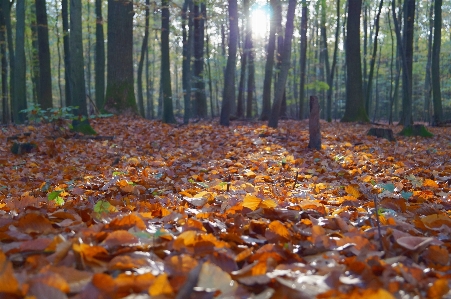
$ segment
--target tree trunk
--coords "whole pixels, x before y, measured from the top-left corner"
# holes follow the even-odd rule
[[[133,2],[126,0],[108,0],[108,29],[107,60],[107,81],[105,109],[110,112],[120,114],[137,114],[137,108],[134,91],[133,62]]]
[[[360,15],[362,3],[362,0],[348,0],[347,36],[346,39],[346,62],[347,72],[346,89],[347,93],[345,113],[341,121],[346,122],[360,121],[361,122],[369,122],[367,114],[365,110],[365,106],[363,94],[361,58],[360,51]]]
[[[267,125],[270,127],[277,128],[283,98],[285,91],[285,87],[288,75],[288,71],[290,66],[291,56],[291,49],[292,37],[294,29],[293,23],[295,10],[296,6],[296,0],[289,0],[289,3],[287,13],[287,19],[286,24],[284,41],[283,48],[281,55],[281,65],[280,72],[278,77],[277,84],[275,92],[275,97],[271,112],[271,115]]]
[[[19,112],[27,108],[26,93],[26,70],[25,47],[25,0],[18,0],[16,4],[16,38],[15,61],[14,66],[15,70],[14,87],[15,93],[14,91],[13,108],[14,121],[16,124],[25,122],[26,117],[24,113]]]
[[[304,103],[305,93],[306,71],[306,63],[307,41],[307,35],[308,13],[308,9],[307,0],[302,0],[302,14],[301,18],[300,37],[301,41],[300,56],[300,76],[299,99],[299,118],[303,120],[304,114]]]
[[[224,79],[224,86],[222,106],[221,108],[220,125],[229,126],[230,122],[230,117],[231,109],[235,100],[235,77],[236,63],[237,45],[238,23],[238,15],[237,0],[228,0],[229,6],[228,8],[229,12],[229,16],[230,28],[229,33],[228,52],[228,56],[225,74]]]
[[[402,73],[403,83],[403,97],[402,106],[403,108],[402,123],[404,127],[408,127],[413,124],[412,113],[412,85],[413,47],[413,41],[415,9],[415,0],[405,0],[404,5],[404,21],[403,40],[403,62],[404,68]]]
[[[162,19],[161,40],[161,84],[163,100],[163,109],[162,118],[163,122],[168,123],[175,123],[175,119],[173,111],[172,93],[171,86],[170,62],[169,47],[170,18],[169,5],[169,0],[162,0],[162,11],[161,15]]]
[[[8,74],[7,60],[6,39],[6,28],[5,17],[2,4],[0,7],[0,51],[1,61],[0,59],[1,67],[1,75],[2,107],[2,124],[9,124],[11,120],[10,115],[10,108],[8,94],[8,88],[7,84],[8,80],[7,78]]]
[[[241,46],[242,45],[240,69],[240,76],[238,90],[236,118],[243,118],[244,114],[244,106],[245,82],[247,61],[248,55],[244,38],[242,38],[246,34],[241,34]],[[249,0],[243,0],[243,16],[244,14],[242,25],[241,27],[244,28],[245,27],[244,23],[249,17]]]
[[[197,117],[202,118],[207,117],[207,105],[205,92],[204,69],[204,28],[205,28],[204,24],[206,16],[206,5],[204,1],[194,1],[194,67],[193,72],[194,70],[195,93],[195,100],[196,106],[195,112]]]
[[[324,60],[326,81],[329,87],[327,91],[326,110],[326,117],[327,121],[331,122],[332,106],[332,97],[331,99],[332,83],[333,73],[330,68],[329,56],[327,39],[326,20],[326,0],[321,0],[321,26],[322,48],[322,52]]]
[[[252,35],[252,27],[251,20],[249,16],[249,11],[248,13],[246,23],[245,50],[246,48],[248,59],[247,65],[248,69],[247,94],[246,111],[246,118],[252,118],[253,104],[254,100],[255,84],[255,72],[254,57],[254,53]]]
[[[34,17],[31,21],[31,47],[32,45],[31,61],[29,62],[29,66],[31,75],[32,87],[32,100],[34,103],[38,103],[38,98],[40,93],[39,89],[40,85],[39,72],[39,58],[38,35],[38,31],[36,19],[36,7],[34,3],[30,7],[30,12]]]
[[[96,18],[96,39],[95,54],[96,52],[95,61],[95,101],[98,109],[102,109],[104,105],[105,97],[105,52],[104,39],[103,22],[104,24],[102,13],[102,0],[96,0],[95,4]]]
[[[337,59],[338,46],[339,42],[340,26],[340,0],[337,0],[336,13],[337,11],[337,22],[335,34],[334,52],[333,53],[332,66],[330,70],[330,74],[328,77],[328,82],[329,88],[327,92],[327,113],[326,117],[329,122],[332,121],[332,95],[334,78],[335,70]]]
[[[138,102],[139,112],[142,117],[145,117],[144,98],[143,91],[142,76],[144,64],[145,56],[148,50],[148,42],[149,28],[150,4],[150,0],[146,0],[145,17],[145,24],[144,35],[141,50],[139,64],[138,63],[137,82]]]
[[[52,108],[53,107],[51,75],[50,54],[48,28],[46,5],[46,0],[35,0],[36,10],[36,19],[38,28],[37,32],[38,34],[38,44],[39,52],[38,50],[39,62],[39,85],[38,102],[41,106],[42,109]]]
[[[8,47],[9,65],[10,72],[9,75],[9,93],[10,97],[13,120],[15,122],[18,118],[18,109],[15,105],[14,101],[15,97],[14,89],[15,67],[15,58],[12,29],[11,20],[11,7],[13,2],[2,0],[0,3],[3,13],[5,22],[6,30],[6,35]]]
[[[71,58],[70,63],[70,68],[71,72],[70,77],[71,88],[70,86],[72,105],[74,106],[78,106],[77,113],[80,115],[87,116],[88,114],[86,100],[86,90],[84,74],[83,42],[82,35],[82,13],[81,0],[70,0],[70,34],[69,38],[70,44],[70,54]]]
[[[72,106],[71,94],[71,90],[70,75],[71,74],[70,67],[70,51],[69,32],[69,28],[68,5],[68,0],[62,0],[61,4],[62,10],[62,14],[63,36],[64,60],[65,70],[65,86],[66,106]]]
[[[182,83],[184,98],[184,123],[187,124],[191,116],[191,56],[193,44],[193,0],[185,0],[183,5],[182,12],[182,39],[183,47],[182,51],[183,55],[182,70]]]
[[[430,116],[431,92],[432,94],[431,79],[431,72],[432,54],[433,34],[434,22],[433,18],[434,6],[433,2],[431,2],[429,13],[429,30],[428,39],[427,56],[427,60],[425,73],[424,96],[425,99],[424,104],[424,110],[425,114],[424,121],[431,122]]]
[[[432,54],[432,62],[431,71],[432,81],[433,101],[434,111],[433,120],[433,124],[438,125],[443,119],[442,104],[440,82],[440,57],[441,39],[442,17],[442,0],[435,0],[434,11],[434,36]]]
[[[367,107],[370,107],[371,96],[372,92],[372,83],[375,64],[377,54],[378,40],[378,35],[380,26],[379,25],[380,16],[383,5],[383,0],[380,0],[378,10],[375,21],[375,33],[373,41],[373,49],[372,54],[370,58],[370,70],[368,76],[368,80],[367,87],[366,91]]]

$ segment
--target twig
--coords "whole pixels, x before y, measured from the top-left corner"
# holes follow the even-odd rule
[[[380,246],[380,250],[383,251],[384,251],[383,243],[382,240],[382,236],[380,222],[378,211],[379,211],[377,199],[377,195],[376,195],[374,196],[373,197],[374,204],[375,206],[375,210],[376,222],[378,230]]]
[[[293,185],[293,189],[295,189],[298,179],[299,172],[297,170],[296,173],[295,180]]]

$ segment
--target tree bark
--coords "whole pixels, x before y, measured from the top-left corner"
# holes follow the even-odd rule
[[[50,54],[48,28],[46,5],[46,0],[35,0],[36,8],[36,18],[38,29],[38,44],[39,52],[38,50],[39,62],[39,85],[38,102],[41,106],[41,108],[45,109],[53,107],[51,75]]]
[[[289,0],[285,32],[284,42],[282,51],[280,59],[281,59],[281,66],[276,88],[274,102],[272,107],[271,114],[268,124],[269,127],[277,128],[283,99],[285,92],[285,88],[289,70],[291,58],[291,49],[292,37],[294,29],[293,23],[294,19],[294,15],[296,6],[296,0]]]
[[[142,117],[145,117],[144,98],[142,79],[142,75],[143,71],[145,56],[148,50],[148,42],[149,28],[150,4],[150,0],[146,0],[145,17],[145,22],[144,35],[141,49],[140,58],[138,65],[137,80],[138,103],[139,112]]]
[[[11,20],[11,7],[13,2],[2,0],[4,1],[0,1],[0,5],[1,5],[4,17],[6,29],[6,35],[8,47],[9,70],[10,68],[9,77],[9,98],[11,102],[11,106],[13,121],[18,118],[18,116],[15,111],[16,108],[14,102],[15,96],[14,89],[15,67],[14,62],[15,64],[15,57],[13,39]]]
[[[196,105],[195,108],[196,117],[203,118],[207,117],[207,104],[205,91],[204,70],[204,33],[205,26],[204,24],[206,16],[206,5],[204,1],[194,1],[194,61],[193,72],[195,87],[195,101]]]
[[[66,106],[72,106],[71,93],[70,72],[71,74],[70,67],[70,52],[69,31],[69,27],[68,4],[68,0],[61,0],[62,14],[63,36],[64,59],[65,73],[65,94],[66,98],[65,100]]]
[[[431,121],[430,116],[431,96],[432,92],[431,81],[431,73],[432,53],[433,37],[434,21],[433,19],[434,5],[432,1],[429,10],[429,28],[428,37],[427,56],[427,60],[425,73],[424,96],[425,100],[424,103],[425,121],[429,122]]]
[[[442,0],[435,0],[434,9],[434,36],[432,52],[432,57],[431,74],[432,80],[433,102],[434,111],[433,118],[433,124],[435,125],[439,124],[443,119],[440,78],[440,57],[441,39],[442,17]]]
[[[8,94],[8,86],[7,84],[8,80],[7,78],[8,74],[7,59],[6,36],[6,25],[4,12],[2,4],[0,7],[0,49],[1,61],[0,59],[1,67],[1,75],[2,107],[2,124],[9,124],[11,120],[10,115],[10,108]]]
[[[306,65],[307,39],[307,35],[308,13],[308,9],[307,0],[302,0],[302,11],[301,22],[300,33],[301,37],[300,38],[301,42],[300,53],[300,74],[299,97],[299,118],[303,120],[304,114],[304,104],[305,92],[306,70]]]
[[[70,44],[70,54],[71,58],[70,63],[71,64],[70,68],[71,72],[70,76],[72,105],[78,107],[76,112],[80,115],[87,116],[88,114],[86,100],[86,90],[84,74],[83,40],[82,35],[82,13],[81,0],[70,0],[70,34],[69,38]]]
[[[225,74],[224,79],[224,86],[222,106],[221,108],[220,125],[229,126],[230,122],[230,117],[231,109],[235,100],[235,77],[236,63],[237,45],[238,23],[238,15],[237,0],[228,0],[229,5],[228,9],[229,13],[230,30],[229,31],[228,56]]]
[[[320,150],[321,148],[321,143],[320,120],[320,107],[318,99],[316,96],[311,96],[310,99],[310,104],[309,127],[309,141],[308,148],[313,149]]]
[[[173,111],[172,93],[171,86],[170,62],[169,49],[170,16],[169,7],[169,0],[162,0],[162,12],[161,14],[162,18],[161,41],[161,84],[163,100],[163,109],[162,118],[163,122],[168,123],[175,123],[175,119]]]
[[[254,53],[252,35],[252,27],[251,20],[248,13],[246,25],[245,47],[247,52],[248,59],[247,66],[248,70],[247,91],[246,114],[246,118],[252,118],[253,107],[255,87],[255,72],[254,57]]]
[[[14,75],[15,73],[14,82],[14,90],[13,109],[14,121],[17,125],[17,123],[22,123],[25,121],[26,117],[24,113],[19,112],[27,108],[26,93],[26,69],[25,46],[25,0],[18,0],[16,4],[16,31],[15,56],[14,69],[15,67]]]
[[[96,55],[95,58],[95,101],[98,109],[103,108],[105,100],[105,55],[104,36],[103,25],[102,4],[102,0],[96,0],[95,4],[96,20],[96,42],[95,51]]]
[[[133,2],[128,0],[108,0],[108,31],[107,60],[107,81],[105,109],[110,112],[120,114],[131,114],[133,115],[137,113],[137,108],[134,91],[133,62]]]
[[[363,94],[361,57],[360,52],[360,17],[362,2],[362,0],[348,0],[347,36],[346,39],[346,62],[347,72],[346,89],[347,93],[345,113],[341,121],[344,122],[352,122],[356,121],[365,122],[369,122],[369,119],[365,110],[365,106]]]
[[[191,56],[193,44],[193,0],[185,0],[183,5],[182,12],[182,39],[183,47],[182,51],[183,55],[182,70],[182,83],[184,98],[184,123],[187,124],[191,116]]]

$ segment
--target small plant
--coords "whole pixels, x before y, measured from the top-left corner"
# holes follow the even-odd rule
[[[60,206],[64,204],[65,202],[64,198],[62,196],[64,192],[63,188],[62,190],[55,190],[49,193],[48,196],[48,200],[51,201],[55,201],[56,204]]]
[[[28,119],[30,123],[36,124],[43,121],[45,118],[45,111],[41,109],[41,108],[39,104],[31,104],[28,108],[20,111],[20,113],[22,113],[26,114],[27,118]]]

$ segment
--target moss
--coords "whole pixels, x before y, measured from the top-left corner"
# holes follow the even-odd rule
[[[109,112],[116,114],[137,114],[137,106],[135,97],[133,84],[129,84],[128,82],[122,82],[112,85],[108,85],[106,93],[106,101],[104,109]]]
[[[426,137],[430,137],[435,136],[430,132],[428,131],[424,125],[409,125],[411,126],[404,127],[402,131],[399,134],[399,135],[404,136],[409,136],[407,137],[415,136]]]

